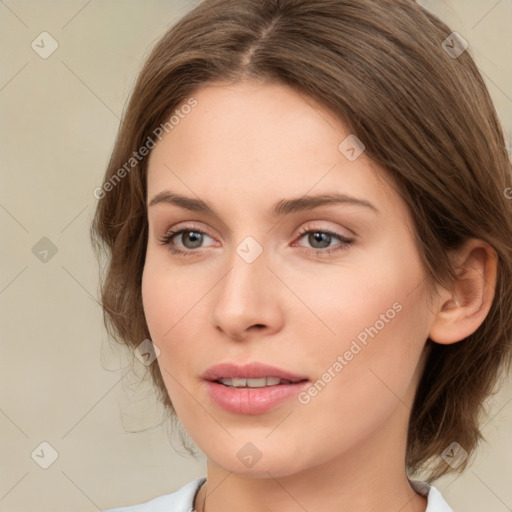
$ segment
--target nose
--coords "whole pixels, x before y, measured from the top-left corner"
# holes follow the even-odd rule
[[[279,287],[284,287],[267,265],[268,260],[264,253],[251,262],[235,254],[231,261],[232,265],[218,285],[214,301],[213,314],[214,327],[233,339],[240,341],[244,340],[255,333],[266,334],[272,334],[282,328],[283,318],[283,313]]]

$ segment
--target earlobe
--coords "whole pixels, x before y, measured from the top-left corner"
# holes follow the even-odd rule
[[[429,337],[432,341],[442,344],[449,344],[461,341],[476,331],[483,322],[489,312],[494,297],[496,284],[498,258],[495,250],[484,241],[476,239],[469,239],[457,253],[455,267],[457,279],[453,284],[451,290],[444,289],[440,291],[438,305],[430,330]]]

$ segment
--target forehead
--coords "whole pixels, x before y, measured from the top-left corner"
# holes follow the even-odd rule
[[[345,141],[352,141],[353,136],[335,115],[309,97],[281,84],[254,82],[241,82],[236,84],[216,83],[202,88],[192,95],[197,104],[175,127],[163,136],[151,153],[148,168],[148,199],[168,188],[183,195],[200,197],[210,204],[220,204],[227,200],[265,208],[284,198],[325,193],[343,193],[364,198],[386,209],[385,202],[397,204],[398,198],[386,183],[386,177],[363,152],[356,160],[347,158]]]

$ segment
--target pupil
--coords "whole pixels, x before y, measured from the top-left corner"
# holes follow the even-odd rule
[[[327,245],[322,246],[321,248],[324,247],[329,247],[330,235],[327,235],[329,234],[319,232],[315,232],[310,234],[310,242],[313,247],[315,247],[315,243],[320,239],[320,243],[322,239],[326,240],[326,237],[328,241]]]
[[[183,244],[189,248],[195,248],[200,247],[202,239],[202,234],[197,232],[189,231],[187,233],[192,236],[185,237],[187,238],[191,238],[193,247],[189,247],[185,244]],[[194,242],[194,238],[196,239]],[[195,243],[196,245],[193,244]]]

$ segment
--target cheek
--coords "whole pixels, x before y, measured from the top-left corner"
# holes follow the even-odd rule
[[[293,291],[301,301],[293,300],[294,305],[292,323],[296,324],[295,332],[302,332],[306,337],[301,346],[308,360],[316,361],[326,368],[335,360],[338,354],[343,354],[353,348],[353,354],[348,354],[349,359],[359,350],[352,344],[355,339],[364,350],[379,342],[379,350],[385,349],[389,353],[399,349],[401,355],[408,343],[413,343],[423,336],[426,324],[424,291],[422,286],[423,272],[416,252],[403,243],[394,245],[389,244],[372,251],[361,252],[344,265],[319,265],[313,276],[303,272],[299,278],[291,274],[285,275],[284,282],[294,282]],[[364,360],[361,349],[356,358]]]
[[[339,396],[345,396],[347,410],[367,402],[373,396],[379,396],[384,399],[390,392],[386,385],[397,394],[404,394],[414,373],[428,334],[429,317],[427,309],[424,273],[415,247],[403,235],[400,240],[384,243],[374,250],[361,252],[350,267],[334,268],[326,266],[325,271],[317,273],[315,280],[300,280],[297,293],[315,314],[316,318],[308,314],[308,323],[304,318],[301,332],[310,333],[301,345],[305,360],[315,362],[316,377],[326,381],[330,378],[325,372],[336,375],[333,385],[328,384],[322,392],[327,400],[339,400]],[[345,395],[347,389],[351,390],[349,396]]]
[[[152,339],[157,345],[165,330],[170,328],[168,311],[172,310],[172,305],[169,301],[170,298],[166,289],[166,279],[158,278],[160,273],[158,267],[153,261],[150,255],[148,254],[143,272],[141,289],[144,313]]]
[[[305,338],[301,346],[304,360],[310,361],[315,380],[309,390],[309,397],[303,396],[302,406],[299,410],[312,429],[327,438],[335,438],[339,429],[343,429],[345,438],[339,441],[339,445],[354,443],[368,435],[388,418],[396,408],[403,411],[412,408],[411,385],[425,341],[427,321],[424,298],[419,290],[410,294],[412,279],[418,277],[415,272],[403,270],[395,274],[387,272],[373,274],[363,287],[352,281],[350,286],[339,288],[342,283],[330,283],[334,288],[330,298],[336,297],[337,305],[325,298],[323,304],[317,303],[323,319],[336,333],[319,336],[312,336],[309,341]]]
[[[193,369],[190,362],[196,359],[201,346],[205,343],[204,335],[206,326],[205,309],[206,301],[204,299],[215,282],[216,275],[212,276],[206,273],[200,274],[191,266],[170,263],[168,255],[163,251],[153,251],[149,249],[146,259],[141,286],[144,313],[152,341],[159,347],[161,353],[158,360],[164,378],[170,387],[174,386],[172,378],[168,383],[168,375],[165,375],[164,369],[181,380],[189,372]]]
[[[194,358],[194,347],[189,343],[185,332],[190,324],[190,319],[194,312],[190,306],[198,301],[191,302],[185,295],[190,292],[190,283],[181,282],[177,272],[171,270],[163,259],[148,253],[144,269],[141,288],[144,312],[151,339],[160,350],[160,354],[156,361],[159,367],[168,394],[176,410],[182,410],[183,390],[180,385],[183,381],[183,374],[190,365],[190,361]],[[173,340],[182,340],[175,344]]]
[[[193,268],[170,263],[170,258],[165,251],[149,248],[146,257],[142,278],[141,290],[144,311],[149,330],[155,342],[165,343],[173,337],[183,324],[189,323],[194,313],[194,305],[198,305],[200,297],[206,293],[208,287],[202,284],[204,280],[195,278]]]
[[[396,250],[390,246],[378,254],[373,261],[367,261],[358,268],[331,280],[325,296],[317,301],[316,307],[325,322],[335,332],[322,338],[308,354],[311,359],[320,362],[321,373],[316,376],[326,382],[330,377],[325,372],[330,372],[336,376],[321,392],[326,404],[334,401],[340,406],[337,410],[341,420],[345,411],[356,411],[367,418],[367,425],[371,424],[370,415],[384,415],[397,400],[396,396],[406,396],[428,335],[429,315],[427,308],[424,273],[414,247],[399,243]]]

